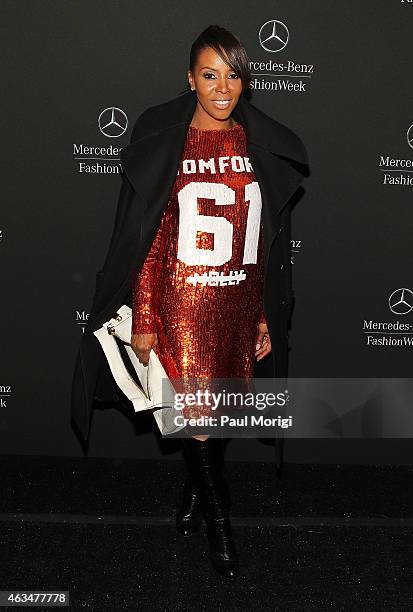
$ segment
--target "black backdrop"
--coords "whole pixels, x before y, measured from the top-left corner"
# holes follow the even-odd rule
[[[304,183],[305,192],[293,214],[293,281],[297,301],[291,335],[290,374],[294,376],[411,376],[413,332],[379,334],[390,342],[404,338],[405,345],[372,345],[368,326],[378,322],[408,323],[413,331],[413,312],[394,314],[390,299],[403,287],[412,303],[413,168],[407,166],[413,158],[411,55],[413,3],[394,0],[332,2],[291,0],[250,2],[167,2],[42,0],[13,2],[1,1],[3,75],[2,144],[3,193],[0,223],[1,284],[0,435],[2,453],[82,455],[81,447],[69,423],[70,387],[75,355],[91,302],[96,271],[101,267],[108,246],[120,184],[118,149],[128,143],[135,117],[148,106],[173,98],[184,89],[190,45],[201,30],[211,23],[221,24],[240,36],[251,59],[254,79],[253,103],[297,132],[308,147],[312,174]],[[411,440],[346,440],[288,440],[285,459],[292,461],[410,463]],[[115,409],[94,412],[89,456],[177,457],[165,451],[151,432],[142,433],[139,420]],[[230,456],[255,460],[273,458],[272,447],[252,440],[233,440]],[[119,131],[108,132],[105,126],[113,106],[120,121]],[[281,38],[266,41],[276,20]],[[113,148],[93,153],[87,147]]]

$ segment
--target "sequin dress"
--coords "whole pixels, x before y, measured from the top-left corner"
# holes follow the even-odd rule
[[[186,140],[174,185],[159,227],[145,261],[135,280],[133,288],[132,333],[158,333],[158,345],[155,350],[169,378],[207,379],[216,378],[249,378],[253,376],[257,327],[259,322],[265,322],[262,299],[263,289],[263,236],[260,189],[248,157],[246,136],[241,123],[230,129],[218,130],[202,129],[189,126]],[[186,407],[183,412],[186,417],[210,414],[209,410]]]

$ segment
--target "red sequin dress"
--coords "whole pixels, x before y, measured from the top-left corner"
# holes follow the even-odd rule
[[[262,300],[263,288],[263,236],[260,189],[248,156],[245,132],[241,124],[223,130],[201,129],[189,126],[187,136],[176,179],[156,236],[133,286],[132,333],[158,333],[158,346],[154,349],[170,379],[251,378],[253,374],[257,328],[259,322],[265,322]],[[183,411],[185,417],[212,414],[209,410],[185,407]]]

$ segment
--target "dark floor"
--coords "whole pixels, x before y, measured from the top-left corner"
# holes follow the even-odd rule
[[[174,529],[174,513],[183,467],[180,462],[3,456],[0,469],[2,492],[0,503],[0,590],[65,590],[70,592],[70,610],[87,609],[92,610],[185,611],[189,610],[222,611],[383,611],[405,612],[413,609],[412,554],[413,550],[412,467],[325,466],[285,464],[281,482],[276,479],[273,464],[227,462],[226,471],[232,494],[232,522],[240,556],[241,571],[237,580],[232,582],[220,577],[210,568],[204,531],[185,540]]]

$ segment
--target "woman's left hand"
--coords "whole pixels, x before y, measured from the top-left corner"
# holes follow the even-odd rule
[[[258,326],[258,332],[256,342],[256,350],[255,355],[258,362],[260,360],[271,352],[271,341],[269,336],[267,324],[261,323]]]

